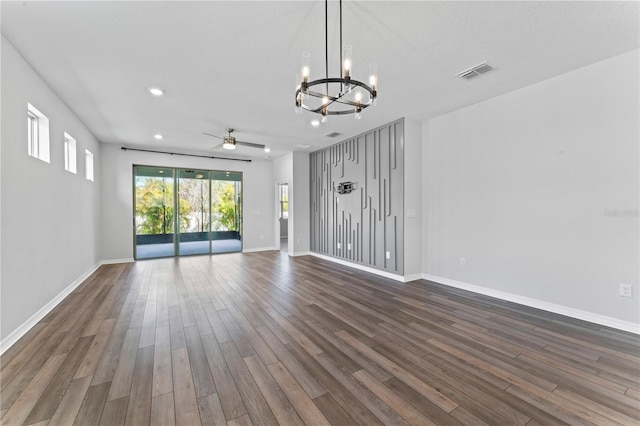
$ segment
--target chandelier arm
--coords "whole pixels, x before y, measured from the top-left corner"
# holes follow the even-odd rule
[[[343,110],[328,111],[327,110],[326,115],[346,115],[355,113],[353,108]],[[303,105],[302,108],[307,111],[316,113],[320,113],[317,110]],[[362,105],[361,109],[365,109],[365,108],[370,105],[363,104]]]
[[[340,78],[334,77],[335,78],[318,79],[307,83],[307,87],[310,88],[313,86],[328,83],[339,83],[344,84],[348,82],[344,78]],[[348,83],[362,88],[368,92],[372,97],[375,91],[367,84],[355,79],[349,79]],[[300,92],[301,89],[297,89],[296,93]]]
[[[364,83],[357,80],[352,79],[348,81],[349,84],[360,87],[367,91],[371,97],[368,103],[358,103],[343,98],[349,91],[342,91],[336,96],[329,95],[309,90],[309,88],[319,85],[334,83],[346,84],[348,82],[343,78],[327,78],[312,81],[307,84],[307,90],[306,94],[312,97],[319,98],[327,98],[331,101],[328,103],[323,103],[316,108],[313,108],[303,104],[301,105],[305,110],[316,113],[321,113],[324,108],[326,115],[336,115],[349,114],[355,112],[355,108],[364,109],[372,104],[371,99],[375,98],[374,91],[371,87]],[[348,110],[330,111],[328,107],[335,103],[337,103],[354,107]],[[296,97],[302,92],[302,88],[296,89]]]

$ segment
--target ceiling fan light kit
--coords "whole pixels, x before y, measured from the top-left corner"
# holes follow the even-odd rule
[[[236,142],[234,137],[229,136],[224,138],[223,148],[229,150],[235,150],[236,148]]]
[[[377,72],[377,64],[370,65],[369,85],[353,78],[352,77],[352,45],[342,45],[342,0],[340,0],[340,43],[341,47],[340,62],[340,76],[330,78],[328,71],[328,0],[325,0],[325,78],[310,81],[310,52],[302,52],[301,74],[296,74],[295,111],[300,114],[305,110],[322,115],[321,122],[326,123],[328,115],[338,115],[355,114],[355,119],[360,119],[362,110],[376,104],[378,79]]]
[[[229,134],[223,137],[208,133],[204,132],[202,133],[205,135],[217,138],[223,140],[223,143],[210,149],[216,149],[222,146],[222,148],[229,150],[235,150],[238,145],[262,149],[269,153],[268,149],[265,145],[248,142],[240,141],[235,138],[232,134],[235,129],[232,128],[228,128],[224,130]]]

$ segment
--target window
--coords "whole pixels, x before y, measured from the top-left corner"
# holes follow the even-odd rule
[[[28,111],[28,152],[30,156],[38,157],[38,118],[30,111]]]
[[[28,103],[27,114],[27,139],[28,155],[39,159],[48,163],[50,161],[49,148],[49,119],[32,105]]]
[[[280,214],[280,219],[288,219],[288,184],[279,184],[279,192]]]
[[[89,150],[85,150],[85,161],[86,179],[90,181],[94,181],[94,164],[93,155]]]
[[[64,150],[65,170],[66,170],[72,173],[77,173],[76,156],[76,140],[65,132],[64,135]]]

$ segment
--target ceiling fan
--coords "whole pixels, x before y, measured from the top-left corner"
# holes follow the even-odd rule
[[[245,146],[262,149],[266,150],[266,146],[262,144],[258,144],[249,142],[240,141],[235,138],[232,134],[235,130],[232,128],[227,128],[226,131],[228,135],[223,137],[203,132],[204,135],[211,136],[223,140],[222,143],[211,148],[212,150],[219,149],[221,146],[225,149],[232,150],[236,149],[236,145],[240,145]]]

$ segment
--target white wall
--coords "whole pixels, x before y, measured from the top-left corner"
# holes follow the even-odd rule
[[[639,51],[633,51],[431,120],[423,127],[425,140],[423,190],[427,210],[423,238],[427,241],[422,267],[427,274],[550,303],[630,323],[640,324],[639,293],[639,139]],[[634,284],[634,298],[623,298],[618,295],[619,283]],[[609,217],[607,212],[617,210],[623,217]],[[460,258],[466,258],[466,267],[460,267]]]
[[[288,253],[293,256],[307,254],[310,249],[310,208],[309,187],[310,183],[309,156],[308,152],[299,152],[295,151],[281,156],[273,160],[273,173],[274,179],[273,184],[274,190],[280,183],[287,183],[289,195],[288,242]],[[277,195],[273,197],[273,208],[276,213],[274,226],[276,230],[275,242],[278,248],[280,244],[280,238],[277,230],[279,226],[278,222],[278,212]]]
[[[123,151],[120,145],[102,144],[102,156],[101,167],[103,171],[102,180],[102,260],[129,260],[133,258],[133,165],[143,165],[194,168],[243,172],[243,201],[244,205],[243,230],[243,250],[248,251],[264,249],[273,249],[274,231],[272,224],[274,219],[272,206],[274,194],[274,189],[271,184],[272,180],[272,162],[256,160],[249,163],[243,162],[148,153],[133,151]]]
[[[292,159],[293,163],[292,172],[291,188],[293,193],[291,207],[291,214],[293,217],[293,233],[290,237],[293,243],[293,255],[309,254],[310,248],[310,161],[308,152],[293,152]]]
[[[404,123],[404,240],[404,277],[409,280],[419,278],[422,271],[422,239],[414,237],[422,234],[422,214],[423,210],[422,199],[422,132],[421,123],[405,118]]]
[[[293,253],[293,229],[294,219],[291,213],[291,202],[293,192],[292,188],[293,174],[293,153],[290,152],[273,160],[273,185],[274,191],[277,189],[278,184],[288,183],[289,213],[289,217],[287,221],[288,230],[287,232],[288,238],[287,242],[288,246],[287,251],[289,254]],[[274,211],[274,221],[273,225],[275,232],[274,247],[280,247],[279,220],[279,215],[278,194],[274,193],[273,204],[272,210]]]
[[[1,187],[1,250],[2,254],[1,335],[3,341],[64,290],[96,265],[99,260],[99,191],[101,182],[100,151],[99,144],[88,130],[28,64],[8,41],[2,36],[2,72],[1,115],[2,128]],[[27,128],[26,124],[27,102],[31,104],[50,119],[50,164],[27,155]],[[63,132],[68,133],[77,140],[78,174],[72,174],[64,170]],[[96,179],[92,182],[85,180],[84,149],[89,149],[94,155]]]

